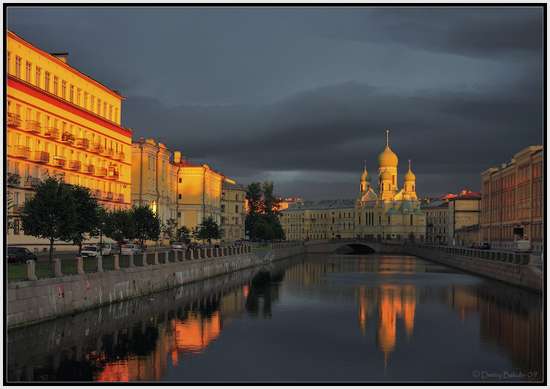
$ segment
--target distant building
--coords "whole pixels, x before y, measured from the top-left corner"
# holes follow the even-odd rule
[[[362,174],[360,184],[360,195],[356,202],[355,234],[359,237],[374,239],[413,240],[423,241],[425,237],[426,221],[425,215],[420,206],[420,202],[416,193],[416,177],[411,168],[410,160],[408,170],[404,176],[403,189],[398,189],[398,157],[391,149],[389,145],[389,130],[386,130],[386,147],[378,157],[378,187],[376,192],[373,188],[366,167]]]
[[[365,166],[360,181],[360,192],[357,200],[328,200],[316,202],[307,202],[297,203],[282,211],[282,225],[288,240],[303,239],[320,239],[351,238],[358,237],[370,239],[424,240],[425,236],[426,220],[416,193],[416,179],[409,162],[409,167],[404,177],[403,189],[398,189],[398,158],[389,146],[388,130],[386,131],[386,147],[379,156],[378,183],[377,192],[371,185],[369,175]]]
[[[231,179],[225,178],[222,184],[221,207],[221,226],[223,230],[223,234],[222,241],[229,242],[245,239],[245,224],[246,214],[245,203],[246,189]]]
[[[477,225],[472,225],[465,227],[460,228],[455,230],[455,234],[454,234],[456,245],[466,247],[470,247],[474,246],[477,247],[481,242],[481,235],[480,224],[475,224]]]
[[[448,233],[448,214],[449,204],[448,199],[442,198],[428,203],[422,206],[422,209],[425,214],[426,220],[425,240],[427,243],[441,245],[447,245]]]
[[[490,243],[493,248],[513,249],[515,240],[530,240],[532,247],[535,251],[542,251],[543,225],[543,146],[530,146],[516,153],[510,161],[499,166],[490,168],[481,173],[482,187],[481,212],[481,236],[482,240]]]
[[[465,227],[479,225],[480,217],[480,210],[481,194],[478,192],[474,192],[467,190],[463,190],[457,195],[449,200],[448,215],[447,242],[451,245],[460,245],[459,239],[458,241],[455,235],[456,231]]]

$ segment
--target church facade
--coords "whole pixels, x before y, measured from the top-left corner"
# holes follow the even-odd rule
[[[423,241],[425,237],[426,219],[416,192],[416,177],[412,170],[410,159],[408,169],[403,178],[403,185],[400,190],[398,183],[398,157],[391,149],[389,143],[389,130],[386,130],[386,144],[384,150],[378,155],[378,177],[376,189],[372,184],[369,173],[365,167],[360,180],[360,194],[356,202],[355,211],[355,233],[356,237],[371,239],[411,240]]]
[[[308,214],[319,208],[317,204],[310,206],[303,204],[299,206],[291,206],[281,212],[281,223],[288,240],[295,240],[346,238],[350,237],[380,240],[410,240],[421,241],[425,240],[426,222],[425,212],[420,208],[420,202],[416,193],[416,177],[412,170],[410,160],[408,169],[403,178],[403,185],[400,190],[398,183],[398,157],[391,149],[389,145],[389,130],[386,130],[386,144],[384,150],[378,155],[378,176],[376,187],[372,183],[371,178],[365,166],[360,179],[360,189],[358,197],[352,203],[352,207],[347,200],[334,200],[328,210],[328,214],[312,217]],[[313,222],[317,223],[323,221],[323,234],[312,234],[312,228],[304,228],[305,224]],[[349,215],[353,223],[340,223],[334,216],[340,214]],[[338,204],[343,204],[342,209],[338,209]]]

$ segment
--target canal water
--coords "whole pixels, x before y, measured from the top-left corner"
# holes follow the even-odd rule
[[[301,256],[277,262],[265,268],[249,269],[149,296],[8,332],[8,381],[16,381],[296,381],[538,381],[542,379],[542,303],[539,295],[520,289],[467,274],[414,257],[378,255],[360,256]]]

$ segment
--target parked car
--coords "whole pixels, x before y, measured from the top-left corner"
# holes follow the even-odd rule
[[[97,257],[99,252],[99,248],[97,246],[93,245],[85,245],[87,246],[83,246],[80,254],[83,258],[90,257]]]
[[[103,243],[102,246],[102,255],[110,255],[115,253],[118,252],[118,246],[115,244],[107,243]]]
[[[491,248],[490,244],[487,242],[483,242],[479,245],[479,249],[484,250],[490,250]]]
[[[122,255],[126,255],[139,254],[143,252],[143,250],[138,246],[140,245],[132,244],[126,244],[121,246],[121,253]]]
[[[8,263],[24,263],[28,260],[37,260],[37,256],[28,249],[24,247],[8,246]]]
[[[186,247],[185,243],[181,242],[172,242],[171,247],[173,249],[180,249],[182,250],[186,248]]]

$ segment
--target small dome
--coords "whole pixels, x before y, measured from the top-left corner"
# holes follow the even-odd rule
[[[361,181],[367,181],[368,179],[368,172],[366,168],[365,168],[361,176]]]
[[[398,163],[398,158],[396,154],[388,147],[390,146],[386,146],[383,152],[379,154],[378,158],[379,166],[382,167],[397,167]]]
[[[411,165],[411,160],[409,160],[409,168],[407,172],[404,177],[404,180],[407,181],[415,181],[416,178],[414,173],[412,172]]]

